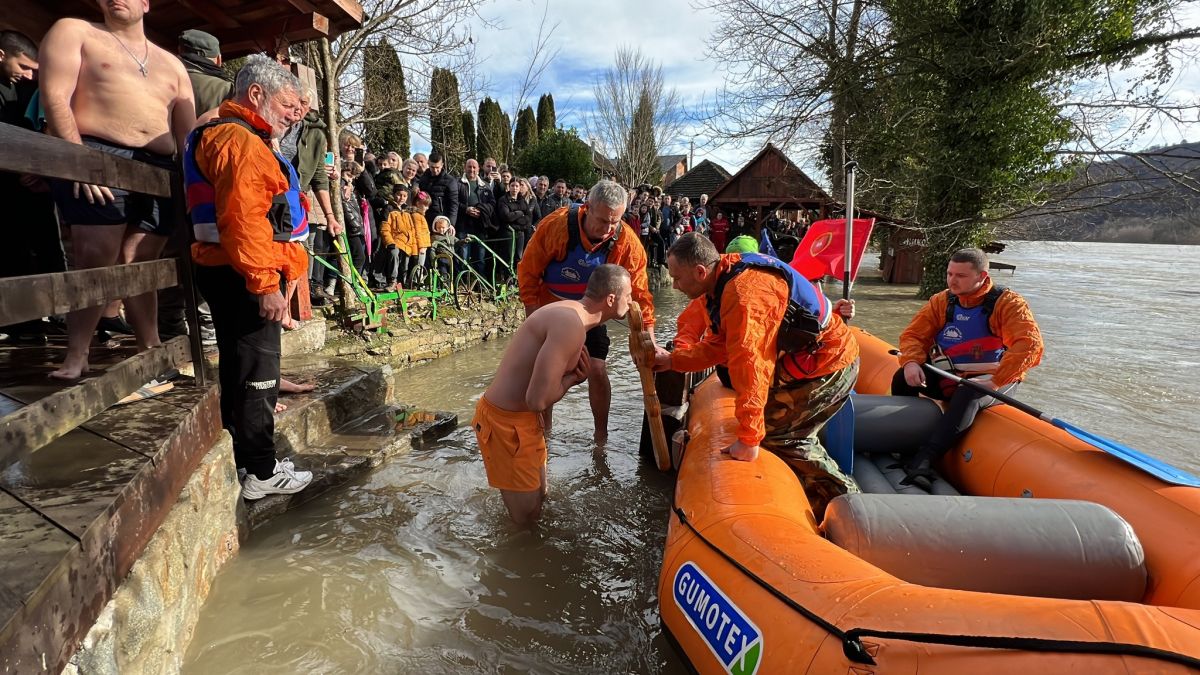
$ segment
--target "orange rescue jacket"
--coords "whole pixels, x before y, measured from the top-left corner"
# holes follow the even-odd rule
[[[775,342],[789,301],[788,282],[770,271],[752,268],[733,278],[726,286],[720,301],[721,333],[712,334],[707,310],[703,314],[706,333],[700,342],[671,352],[671,369],[684,372],[694,372],[720,364],[727,365],[736,394],[735,405],[739,440],[749,445],[758,445],[765,434],[764,411],[777,366],[785,367],[784,359],[792,359],[791,355],[780,356]],[[829,324],[819,337],[820,345],[815,352],[800,359],[805,380],[825,376],[849,366],[859,355],[858,344],[839,314],[834,313]],[[741,254],[724,254],[713,272],[719,276],[741,258]],[[692,302],[707,300],[707,295]]]
[[[1023,380],[1028,371],[1040,363],[1044,349],[1039,327],[1025,299],[1010,289],[997,300],[988,324],[993,334],[1000,338],[1006,350],[991,378],[994,385],[1001,386]],[[898,360],[901,367],[910,362],[925,363],[938,333],[945,326],[946,310],[950,293],[946,290],[935,295],[917,313],[899,337],[900,353]],[[993,282],[989,277],[979,290],[959,298],[962,306],[968,308],[978,306],[993,287]]]
[[[307,270],[307,255],[302,246],[274,240],[272,228],[267,218],[273,197],[288,190],[288,179],[280,171],[278,160],[261,138],[237,124],[224,124],[205,131],[195,151],[197,166],[213,186],[220,243],[197,242],[192,245],[193,261],[202,266],[231,266],[246,279],[246,287],[252,294],[263,295],[280,291],[280,273],[289,281],[299,279]],[[239,117],[261,130],[270,132],[270,125],[253,111],[233,101],[225,101],[219,108],[219,117]]]
[[[536,308],[560,300],[545,287],[543,279],[546,268],[552,261],[564,258],[567,252],[568,236],[566,225],[568,210],[563,207],[540,220],[518,266],[518,279],[520,296],[523,304]],[[644,325],[648,329],[654,325],[653,297],[649,289],[646,271],[647,257],[638,234],[622,221],[622,231],[608,256],[608,262],[622,266],[631,273],[632,297],[641,307]],[[590,251],[602,245],[603,241],[592,244],[582,227],[588,208],[586,204],[579,208],[580,234],[581,240]]]

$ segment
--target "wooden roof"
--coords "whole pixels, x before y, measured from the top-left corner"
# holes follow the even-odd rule
[[[706,159],[701,162],[674,181],[664,191],[676,198],[685,196],[692,200],[698,201],[701,194],[715,194],[720,186],[724,184],[731,177],[728,171],[718,164]]]
[[[830,200],[829,195],[770,142],[760,153],[710,196],[711,203],[754,206],[800,205],[823,204]]]
[[[179,34],[188,29],[199,29],[213,34],[221,41],[223,55],[228,58],[259,51],[274,53],[279,37],[295,43],[322,37],[333,39],[344,32],[360,26],[363,19],[363,7],[355,0],[151,0],[150,10],[145,17],[147,35],[155,44],[175,54]],[[0,27],[18,30],[39,41],[55,20],[65,17],[77,17],[97,21],[102,18],[95,0],[60,0],[48,3],[43,0],[6,0],[6,10],[0,17]]]

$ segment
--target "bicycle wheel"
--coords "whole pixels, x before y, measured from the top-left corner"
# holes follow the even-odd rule
[[[469,272],[465,271],[458,275],[455,286],[455,305],[460,309],[466,309],[477,307],[482,301],[482,284],[474,275]]]
[[[428,269],[422,266],[414,266],[409,275],[409,288],[424,288],[428,277]]]

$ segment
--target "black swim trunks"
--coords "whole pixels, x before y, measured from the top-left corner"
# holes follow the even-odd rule
[[[123,225],[134,226],[147,233],[167,237],[175,228],[175,215],[170,198],[145,195],[115,188],[109,188],[115,200],[110,204],[90,204],[84,196],[74,197],[74,184],[71,180],[51,180],[51,191],[63,225]],[[177,168],[173,158],[139,149],[131,148],[85,135],[82,140],[85,146],[120,157],[144,162],[153,166],[173,170]]]
[[[606,360],[610,346],[610,339],[608,335],[607,326],[603,323],[586,332],[584,345],[588,352],[590,357],[595,359]]]

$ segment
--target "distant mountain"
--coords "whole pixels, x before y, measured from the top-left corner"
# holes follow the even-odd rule
[[[1182,143],[1177,145],[1146,150],[1135,156],[1125,156],[1112,161],[1092,163],[1073,182],[1055,189],[1056,196],[1045,205],[1004,223],[998,230],[997,237],[1030,239],[1153,243],[1200,244],[1200,143]]]

